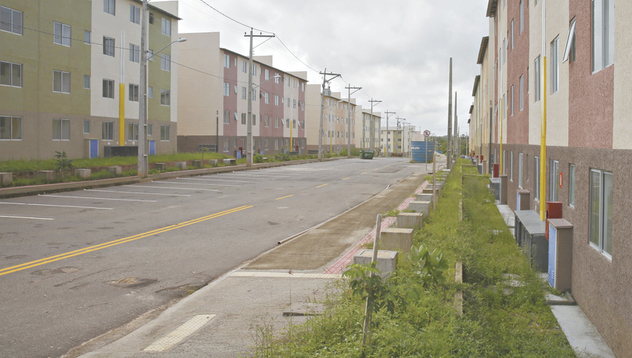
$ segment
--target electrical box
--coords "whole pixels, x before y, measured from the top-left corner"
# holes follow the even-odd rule
[[[545,236],[548,241],[549,238],[549,224],[548,219],[562,219],[562,202],[556,201],[546,201],[545,212],[545,218],[546,222],[545,231]]]
[[[494,178],[498,178],[499,176],[499,164],[493,164],[493,176]]]

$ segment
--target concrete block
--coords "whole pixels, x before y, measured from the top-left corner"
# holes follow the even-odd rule
[[[155,163],[154,166],[155,169],[161,171],[166,171],[167,169],[167,163]]]
[[[398,252],[396,251],[378,250],[377,259],[377,263],[376,267],[380,270],[382,277],[388,277],[391,273],[397,269]],[[363,249],[358,252],[354,257],[354,263],[366,265],[370,265],[372,259],[373,251],[372,249]]]
[[[50,170],[40,170],[36,172],[36,177],[40,179],[43,179],[47,181],[53,181],[54,179],[54,171]]]
[[[122,170],[121,166],[110,166],[107,168],[108,172],[109,172],[115,175],[121,175],[122,171]]]
[[[236,165],[236,159],[230,158],[228,159],[223,159],[223,164],[228,165]]]
[[[174,165],[182,170],[186,170],[187,166],[186,162],[182,161],[178,162],[175,162]]]
[[[404,213],[399,213],[397,219],[397,226],[400,228],[421,228],[423,223],[423,213],[410,213],[406,212]]]
[[[428,209],[431,203],[431,201],[411,201],[408,208],[416,213],[428,213]]]
[[[192,167],[199,168],[201,168],[203,165],[203,161],[201,160],[192,160]]]
[[[413,229],[407,228],[390,228],[382,230],[381,234],[380,243],[380,247],[384,250],[402,251],[405,253],[409,252],[413,242]]]
[[[13,173],[7,173],[3,172],[1,173],[0,174],[0,186],[10,186],[13,180]]]
[[[86,180],[91,178],[91,169],[75,169],[74,174],[75,176],[80,178]]]
[[[432,193],[424,193],[422,194],[417,194],[417,198],[416,201],[432,201],[433,199]]]
[[[209,164],[214,167],[218,166],[218,159],[211,159],[210,161],[209,159]]]

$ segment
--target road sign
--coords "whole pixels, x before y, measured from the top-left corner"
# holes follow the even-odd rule
[[[425,130],[423,133],[425,137],[429,137],[431,134],[432,133],[428,130]]]

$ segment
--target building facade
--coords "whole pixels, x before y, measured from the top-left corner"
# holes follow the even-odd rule
[[[193,152],[206,148],[240,158],[246,151],[248,100],[248,69],[249,58],[219,46],[220,33],[193,33],[180,35],[187,38],[187,42],[181,45],[182,64],[198,71],[181,69],[178,80],[181,91],[180,108],[180,121],[178,131],[178,151]],[[253,76],[252,103],[252,124],[253,146],[256,154],[282,153],[288,151],[303,152],[306,146],[306,72],[286,72],[273,67],[272,57],[254,57],[252,72]]]
[[[632,60],[628,52],[632,44],[632,28],[628,20],[632,14],[632,3],[604,0],[580,2],[567,0],[553,1],[529,1],[489,0],[487,15],[490,19],[490,31],[487,50],[479,60],[481,75],[474,88],[474,105],[470,122],[470,133],[487,133],[486,123],[492,123],[491,164],[498,164],[508,180],[508,205],[516,211],[518,190],[529,192],[529,209],[539,212],[548,200],[562,203],[562,217],[573,225],[572,266],[572,295],[618,356],[626,356],[632,349],[632,301],[628,299],[632,289],[632,242],[626,234],[632,227],[625,209],[632,201],[632,195],[625,189],[630,179],[632,141],[631,94]],[[471,136],[470,147],[485,155],[486,140]],[[490,99],[494,117],[488,122],[489,104],[484,98]],[[494,85],[485,87],[482,82],[491,83],[492,76]],[[492,62],[494,67],[484,80]]]
[[[370,109],[363,109],[362,106],[357,106],[355,116],[356,120],[355,137],[355,147],[363,149],[367,149],[374,150],[376,153],[381,151],[380,129],[381,127],[381,112],[375,112],[371,113]]]
[[[138,121],[138,93],[140,73],[140,0],[109,0],[85,2],[72,2],[68,0],[36,1],[1,0],[2,22],[0,41],[5,49],[0,56],[2,78],[0,85],[0,160],[15,159],[49,159],[58,151],[64,151],[72,158],[85,158],[103,156],[105,146],[137,145]],[[149,101],[149,124],[159,127],[148,136],[153,153],[175,151],[175,139],[168,136],[169,131],[175,132],[176,120],[177,88],[174,81],[177,69],[169,70],[172,61],[177,61],[177,49],[165,48],[161,54],[167,55],[166,61],[151,61],[149,67],[149,86],[166,93],[167,101],[161,101],[161,96]],[[177,1],[153,2],[149,9],[153,19],[149,21],[150,50],[167,45],[177,38]]]
[[[306,86],[307,118],[307,149],[313,151],[317,151],[319,146],[318,134],[320,130],[321,104],[324,100],[322,145],[323,152],[328,153],[340,153],[342,149],[346,149],[350,139],[352,148],[356,146],[356,108],[355,99],[351,98],[351,102],[347,99],[343,98],[339,92],[332,92],[326,89],[325,94],[321,94],[321,85],[314,84]]]

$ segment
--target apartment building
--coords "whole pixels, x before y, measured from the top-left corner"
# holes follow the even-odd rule
[[[320,129],[321,104],[324,98],[322,146],[324,152],[339,153],[343,149],[347,149],[349,139],[352,147],[356,147],[356,105],[353,97],[350,103],[348,98],[343,98],[339,92],[331,92],[328,88],[323,95],[321,92],[321,85],[314,84],[312,85],[307,85],[306,93],[307,109],[307,148],[310,150],[318,150],[319,143],[318,136]]]
[[[478,60],[481,65],[481,75],[475,79],[474,100],[470,123],[470,147],[479,155],[499,165],[501,173],[507,175],[508,205],[516,211],[518,192],[528,195],[528,208],[538,212],[549,201],[561,202],[563,218],[572,225],[572,276],[571,291],[580,306],[609,344],[617,356],[626,356],[632,349],[632,303],[629,299],[632,285],[632,242],[627,235],[632,226],[625,210],[632,201],[632,196],[626,188],[631,179],[632,129],[632,103],[629,99],[632,88],[632,58],[629,51],[632,45],[632,27],[628,20],[632,14],[632,3],[610,0],[583,2],[565,0],[555,1],[533,0],[489,0],[487,16],[490,20],[489,40],[483,40]],[[485,138],[489,133],[486,123],[491,123],[491,147]],[[486,117],[492,106],[492,119]],[[545,173],[540,173],[543,161]]]
[[[103,156],[105,147],[137,145],[138,121],[138,101],[140,25],[140,0],[104,0],[86,1],[52,0],[48,1],[22,0],[1,0],[1,13],[0,42],[3,48],[0,58],[0,160],[15,159],[49,159],[58,151],[65,151],[71,159]],[[151,61],[149,67],[150,98],[153,86],[165,96],[149,99],[150,147],[153,152],[170,152],[175,149],[175,136],[172,143],[169,133],[175,132],[177,93],[174,80],[178,70],[170,71],[171,63],[177,58],[176,49],[166,47],[161,53],[163,61]],[[150,50],[167,45],[177,36],[177,1],[153,2],[150,7],[151,17],[149,28]],[[153,125],[160,126],[155,132],[151,130]]]
[[[401,125],[401,126],[382,127],[381,132],[381,144],[382,148],[390,154],[388,155],[407,156],[410,152],[410,145],[413,133],[410,126]]]
[[[182,64],[187,67],[180,70],[178,81],[181,94],[180,105],[180,118],[178,130],[178,150],[184,152],[195,152],[205,148],[238,157],[246,153],[248,100],[248,79],[249,57],[220,47],[220,33],[213,33],[201,33],[179,34],[188,41],[181,44]],[[286,72],[274,67],[272,56],[259,56],[253,58],[252,119],[253,145],[255,152],[261,154],[282,153],[288,151],[303,152],[306,146],[306,72]]]
[[[369,109],[365,109],[361,106],[357,106],[355,115],[356,121],[355,133],[357,134],[355,137],[355,147],[363,149],[368,149],[376,151],[376,153],[381,151],[380,129],[381,127],[381,112],[373,112]]]

